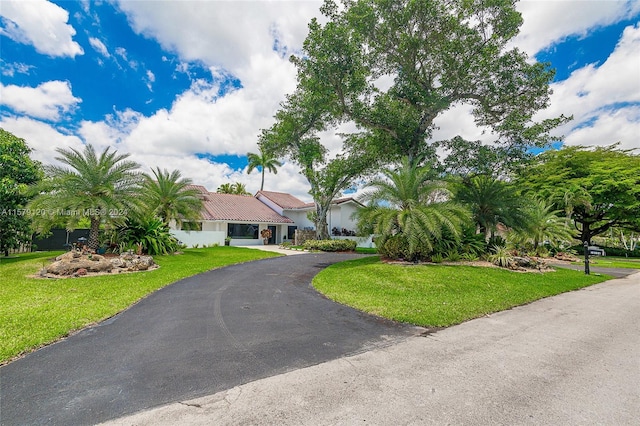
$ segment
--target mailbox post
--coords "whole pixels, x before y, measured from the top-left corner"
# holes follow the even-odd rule
[[[585,259],[584,263],[585,267],[585,274],[588,275],[590,274],[589,257],[589,245],[587,241],[584,241],[584,253]]]

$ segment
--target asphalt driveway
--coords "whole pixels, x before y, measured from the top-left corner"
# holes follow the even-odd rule
[[[313,276],[328,265],[359,256],[340,254],[308,254],[256,261],[215,270],[186,279],[162,289],[115,317],[0,368],[0,425],[47,424],[72,425],[97,423],[176,401],[182,401],[226,390],[241,384],[399,342],[421,331],[417,328],[389,322],[334,303],[321,296],[310,285]]]

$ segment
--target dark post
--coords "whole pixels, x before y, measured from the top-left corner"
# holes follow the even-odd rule
[[[590,274],[589,257],[588,241],[584,241],[584,250],[585,262],[584,260],[585,266],[585,274],[588,275]]]

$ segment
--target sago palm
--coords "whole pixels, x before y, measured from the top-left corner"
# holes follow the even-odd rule
[[[46,185],[47,192],[41,194],[33,200],[32,209],[41,212],[40,219],[48,219],[50,223],[61,222],[69,228],[73,228],[81,218],[88,218],[90,223],[88,246],[93,249],[98,248],[98,236],[101,223],[110,223],[122,221],[137,208],[140,189],[143,177],[138,171],[139,165],[132,161],[126,161],[130,154],[120,154],[107,148],[98,156],[92,145],[87,144],[82,152],[73,148],[67,149],[59,148],[55,150],[61,155],[55,158],[67,167],[54,165],[46,166],[45,171],[47,176]]]
[[[158,216],[166,226],[173,220],[178,224],[184,221],[195,221],[201,218],[201,211],[203,202],[197,189],[187,187],[192,184],[191,179],[183,178],[179,170],[175,170],[171,172],[165,169],[163,170],[158,167],[152,170],[153,176],[145,175],[145,179],[142,199],[147,210]]]
[[[358,214],[359,229],[368,228],[372,233],[380,235],[381,243],[393,236],[398,236],[404,239],[408,246],[408,255],[413,258],[420,252],[433,250],[433,242],[441,237],[443,229],[447,229],[453,236],[458,236],[462,225],[468,218],[468,212],[458,204],[447,201],[449,192],[443,182],[432,180],[432,174],[428,168],[412,165],[405,159],[397,169],[387,169],[382,172],[384,177],[374,179],[366,186],[374,189],[362,197],[371,204]]]
[[[260,145],[260,149],[259,153],[247,153],[248,161],[248,165],[247,174],[249,174],[255,169],[259,169],[262,175],[261,178],[261,185],[260,190],[262,191],[264,186],[265,170],[267,170],[274,174],[277,174],[277,167],[283,166],[281,165],[283,164],[279,161],[268,152],[266,151]]]

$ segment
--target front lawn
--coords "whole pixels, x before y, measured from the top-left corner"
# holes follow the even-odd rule
[[[614,257],[610,256],[602,257],[595,256],[589,258],[590,265],[599,267],[610,268],[636,269],[640,270],[640,259],[636,258]],[[573,264],[584,264],[584,262],[577,262]]]
[[[333,300],[381,317],[428,327],[438,327],[454,325],[481,316],[531,302],[535,300],[595,284],[612,278],[604,275],[586,275],[582,272],[564,269],[545,273],[521,273],[495,268],[455,265],[398,265],[382,263],[377,256],[332,265],[319,273],[313,280],[313,287]]]
[[[135,273],[77,278],[53,279],[27,278],[27,275],[35,274],[54,257],[63,252],[44,252],[23,254],[12,258],[0,258],[0,273],[2,283],[0,287],[0,364],[18,355],[56,340],[72,332],[110,317],[130,306],[137,301],[158,289],[186,277],[219,267],[278,255],[270,252],[234,247],[214,247],[203,249],[186,249],[183,254],[153,257],[160,268],[152,271]]]

